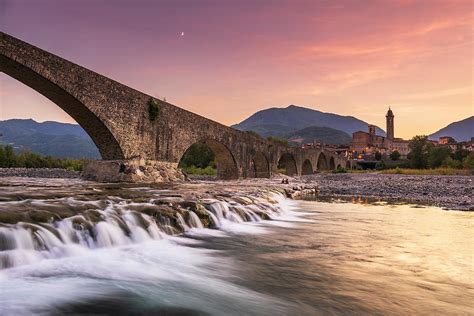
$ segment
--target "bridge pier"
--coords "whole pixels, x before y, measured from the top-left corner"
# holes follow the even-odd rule
[[[82,174],[84,179],[102,182],[120,182],[143,183],[154,183],[165,182],[182,181],[186,180],[186,176],[178,167],[177,163],[140,159],[133,159],[129,160],[112,160],[90,161],[85,163],[83,172]]]

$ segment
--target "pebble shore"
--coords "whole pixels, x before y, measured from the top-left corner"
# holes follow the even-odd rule
[[[249,182],[255,184],[262,182],[261,186],[279,186],[290,188],[296,185],[319,187],[319,197],[332,197],[351,198],[355,197],[374,198],[394,202],[404,202],[437,206],[448,209],[468,211],[474,211],[474,176],[450,176],[428,175],[405,175],[368,173],[364,174],[350,173],[343,174],[321,173],[308,176],[290,178],[290,184],[281,184],[281,178],[278,176],[272,179],[249,179],[241,181],[232,181],[236,188],[243,183],[248,186]],[[80,172],[61,169],[52,169],[0,168],[0,177],[18,177],[71,179],[82,177]],[[214,182],[213,177],[193,177],[194,181]],[[225,186],[229,185],[230,181],[225,181]]]
[[[369,197],[383,199],[389,201],[396,201],[439,206],[448,209],[474,211],[474,200],[473,196],[474,188],[474,176],[450,176],[428,175],[394,175],[373,173],[361,174],[334,174],[322,173],[309,176],[305,176],[293,181],[308,184],[317,184],[319,187],[319,196],[347,197]]]
[[[59,178],[57,179],[64,178],[68,179],[75,178],[81,178],[81,172],[63,169],[55,168],[0,168],[0,177],[19,177],[42,178]]]

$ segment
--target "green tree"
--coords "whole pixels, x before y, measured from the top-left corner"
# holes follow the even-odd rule
[[[269,136],[267,139],[267,140],[276,142],[281,144],[284,145],[288,146],[288,140],[281,138],[273,136]]]
[[[464,158],[462,163],[464,168],[467,169],[474,170],[474,152],[471,152]]]
[[[26,151],[18,153],[15,153],[12,146],[8,145],[4,146],[0,145],[0,168],[17,168],[21,167],[32,168],[61,168],[73,170],[80,171],[82,170],[83,162],[80,160],[67,159],[63,159],[47,156],[42,156],[38,154]]]
[[[435,168],[440,167],[445,159],[451,155],[451,149],[448,147],[441,146],[437,146],[430,149],[432,150],[429,151],[427,163],[429,168]]]
[[[194,166],[199,168],[214,167],[214,163],[215,157],[214,153],[205,143],[199,142],[190,146],[183,156],[179,164],[179,168],[184,168]]]
[[[395,151],[394,151],[390,154],[390,158],[392,161],[396,161],[400,159],[401,155],[396,149]]]
[[[443,161],[442,165],[443,167],[454,168],[458,168],[462,167],[462,165],[461,161],[453,159],[451,156],[449,156]]]
[[[409,143],[410,153],[409,160],[410,158],[410,164],[412,168],[427,168],[428,164],[428,159],[429,153],[433,146],[432,143],[428,142],[427,136],[419,135],[412,138]]]

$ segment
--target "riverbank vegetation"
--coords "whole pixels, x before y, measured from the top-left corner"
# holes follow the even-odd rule
[[[58,168],[76,171],[82,171],[83,167],[83,160],[73,159],[59,158],[48,156],[44,156],[27,151],[20,152],[18,153],[14,151],[12,146],[8,145],[0,145],[0,168]]]
[[[395,174],[418,175],[474,175],[474,170],[463,169],[459,169],[444,167],[432,169],[420,169],[402,168],[396,167],[398,168],[392,169],[381,170],[380,173],[385,174]]]
[[[215,156],[212,150],[205,144],[201,142],[199,142],[190,146],[190,147],[185,153],[179,163],[178,167],[182,169],[185,173],[195,175],[208,175],[213,176],[217,174],[216,167]]]
[[[427,136],[414,136],[410,141],[409,145],[410,151],[406,159],[401,159],[401,155],[396,151],[392,152],[388,157],[384,157],[380,154],[374,156],[376,163],[373,168],[382,173],[389,174],[431,175],[470,175],[474,174],[474,152],[470,152],[457,145],[454,151],[449,145],[436,145],[432,142],[428,140]]]

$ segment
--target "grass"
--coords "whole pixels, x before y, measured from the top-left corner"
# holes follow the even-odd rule
[[[417,175],[474,175],[474,170],[463,169],[447,168],[425,169],[418,169],[398,168],[393,169],[388,169],[379,171],[380,173],[385,174],[396,174]]]
[[[187,167],[183,167],[182,169],[186,174],[199,175],[208,175],[213,176],[217,175],[217,173],[216,169],[209,166],[205,168],[199,168],[194,166],[191,166]]]

